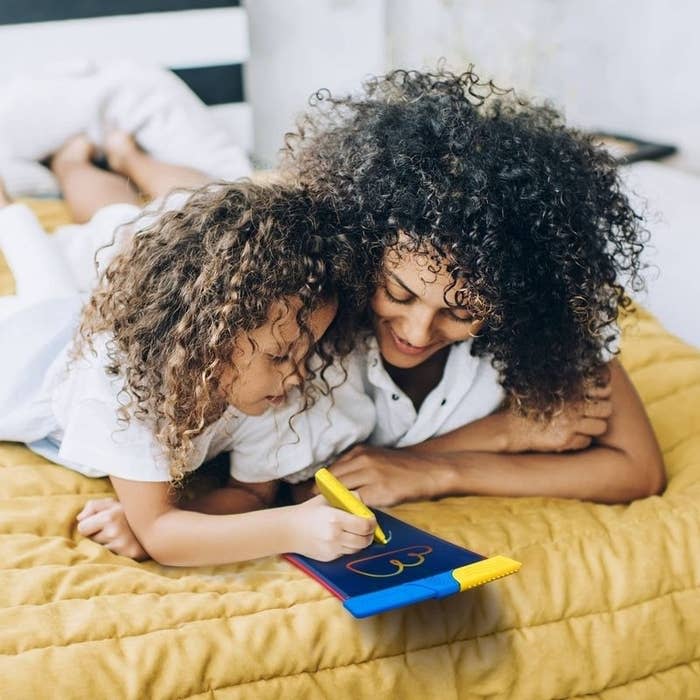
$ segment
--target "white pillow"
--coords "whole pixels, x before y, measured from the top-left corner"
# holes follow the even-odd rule
[[[667,329],[688,342],[700,347],[700,220],[699,216],[700,198],[700,176],[685,172],[657,162],[643,161],[622,169],[622,175],[632,202],[636,209],[645,213],[646,225],[652,235],[642,258],[650,267],[644,274],[648,288],[647,292],[636,296],[636,300],[654,313]]]

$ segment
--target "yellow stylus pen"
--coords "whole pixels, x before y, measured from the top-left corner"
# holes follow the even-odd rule
[[[375,517],[374,513],[358,498],[339,481],[329,470],[324,467],[318,470],[315,475],[315,480],[319,490],[330,504],[335,507],[342,509],[352,514],[367,518],[371,518]],[[388,544],[388,539],[378,524],[374,531],[374,537],[376,541],[382,544]]]

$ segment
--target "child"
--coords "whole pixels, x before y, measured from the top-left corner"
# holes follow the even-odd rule
[[[369,444],[356,448],[337,461],[332,471],[373,506],[458,494],[567,497],[619,503],[660,492],[665,480],[661,454],[643,406],[615,354],[617,315],[631,304],[620,281],[623,275],[638,289],[642,232],[640,220],[621,191],[613,159],[587,136],[567,128],[554,108],[530,104],[479,80],[471,70],[462,75],[397,71],[366,83],[364,94],[339,98],[320,92],[315,107],[288,138],[288,168],[322,196],[333,199],[344,223],[364,232],[376,286],[371,303],[374,335],[365,352],[365,388],[375,401],[378,422]]]
[[[243,486],[240,481],[272,481],[346,447],[371,429],[374,411],[350,381],[336,389],[359,395],[336,410],[329,390],[344,378],[332,360],[348,351],[354,334],[354,309],[363,306],[356,245],[338,227],[333,214],[300,187],[242,184],[206,184],[192,193],[179,210],[148,211],[118,231],[116,250],[100,251],[101,276],[86,305],[61,271],[61,288],[56,294],[31,279],[32,267],[22,269],[19,239],[37,251],[49,245],[27,207],[0,200],[0,227],[4,249],[14,266],[20,296],[15,313],[6,313],[1,323],[0,439],[22,441],[59,462],[91,476],[109,475],[128,523],[144,550],[124,553],[149,556],[167,565],[214,565],[294,550],[325,561],[366,546],[372,539],[373,523],[329,506],[320,498],[300,506],[245,512],[268,505],[271,490]],[[135,217],[137,198],[117,176],[91,166],[85,141],[78,138],[57,154],[52,165],[77,218],[91,222],[72,232],[85,256],[89,236],[94,233],[93,249],[103,243],[115,225]],[[215,454],[232,450],[236,486],[216,490],[185,508],[177,506],[173,486]],[[163,195],[173,183],[165,164],[151,163],[157,176],[136,181],[149,195]],[[304,420],[303,410],[315,402],[324,406],[330,422],[340,421],[340,435]],[[275,444],[276,421],[298,433],[294,445]],[[51,255],[31,261],[41,275],[52,275]],[[121,544],[105,532],[101,540],[118,550]],[[188,184],[200,184],[194,171]],[[309,445],[309,436],[322,438]]]

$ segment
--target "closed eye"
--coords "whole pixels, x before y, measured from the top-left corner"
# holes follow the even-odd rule
[[[416,295],[412,292],[397,278],[397,287],[400,286],[399,294],[408,296],[397,296],[389,291],[389,287],[386,283],[381,285],[382,290],[387,299],[394,304],[410,304],[416,300]],[[459,323],[473,323],[474,318],[468,310],[460,306],[451,306],[441,310],[451,321],[456,321]],[[394,280],[390,280],[390,283],[394,284]]]
[[[269,357],[273,364],[284,364],[291,361],[291,355],[288,353],[281,355],[277,355],[269,353],[265,353]]]
[[[443,310],[444,313],[449,316],[450,320],[453,320],[464,323],[472,323],[474,320],[473,316],[465,309],[461,308],[448,308]],[[465,315],[457,315],[460,313]]]
[[[396,297],[395,295],[390,292],[387,286],[382,287],[384,293],[389,300],[394,303],[401,304],[409,304],[415,299],[415,295],[410,295],[403,298]]]

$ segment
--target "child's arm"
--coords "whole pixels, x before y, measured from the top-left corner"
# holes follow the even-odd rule
[[[141,561],[149,558],[129,525],[121,502],[113,498],[89,499],[77,516],[78,525],[77,529],[80,534],[93,540],[117,554]],[[211,490],[185,502],[178,505],[181,509],[217,515],[247,512],[271,506],[277,489],[276,481],[263,484],[242,484],[231,478],[227,486]]]
[[[462,494],[509,496],[544,496],[578,498],[609,503],[624,502],[658,493],[665,487],[665,476],[662,456],[641,401],[621,365],[615,360],[610,365],[612,410],[605,433],[595,438],[591,447],[580,451],[551,454],[518,454],[481,452],[466,448],[429,452],[426,442],[419,449],[381,450],[361,447],[342,458],[332,468],[333,473],[349,488],[358,490],[363,500],[370,506],[389,505],[407,500],[415,500]]]
[[[169,498],[169,484],[161,482],[142,482],[110,477],[131,528],[146,552],[155,560],[164,565],[177,566],[194,566],[223,564],[287,552],[297,552],[325,562],[370,545],[376,522],[330,507],[321,496],[300,505],[229,515],[214,515],[183,510],[172,505]]]

